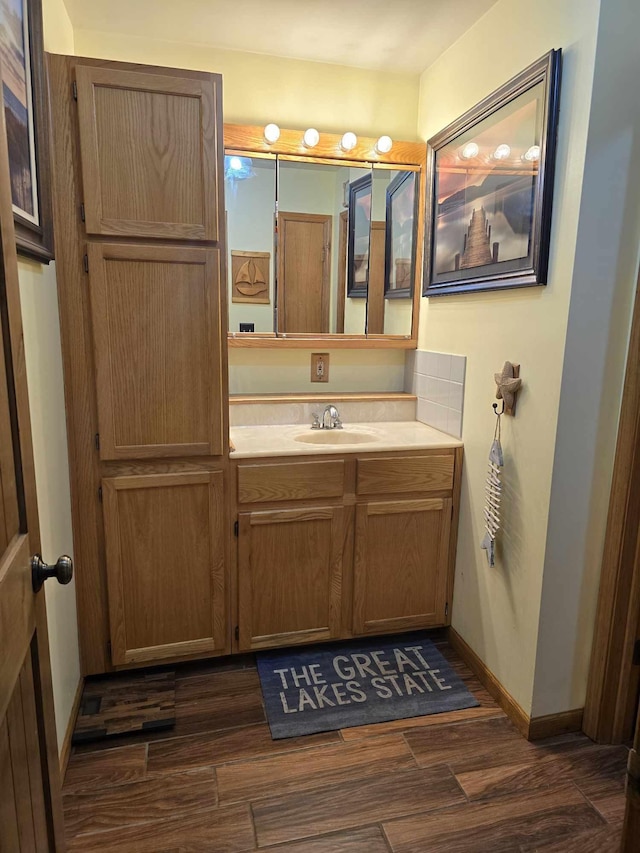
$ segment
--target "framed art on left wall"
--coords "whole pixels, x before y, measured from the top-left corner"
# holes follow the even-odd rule
[[[43,33],[41,0],[0,0],[0,60],[2,68],[2,85],[9,156],[13,208],[18,252],[46,263],[53,258],[53,235],[50,189],[49,114],[43,50]]]

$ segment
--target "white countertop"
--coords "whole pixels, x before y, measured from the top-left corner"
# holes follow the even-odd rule
[[[459,439],[416,421],[400,421],[344,424],[344,430],[311,430],[310,425],[267,425],[230,427],[230,438],[236,450],[230,452],[230,458],[241,458],[330,454],[453,448],[463,446]],[[315,444],[300,440],[301,438],[322,442]]]

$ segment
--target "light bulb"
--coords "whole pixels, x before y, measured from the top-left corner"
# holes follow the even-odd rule
[[[503,160],[509,157],[511,153],[511,149],[509,145],[505,144],[499,144],[495,150],[493,155],[494,159],[499,160]]]
[[[462,149],[461,153],[461,157],[465,159],[471,159],[477,156],[479,152],[479,146],[474,142],[468,142]]]
[[[539,160],[540,156],[541,150],[539,145],[533,145],[527,150],[523,156],[525,160],[531,162]]]
[[[304,133],[303,138],[303,142],[306,147],[310,148],[314,147],[318,144],[319,140],[319,135],[318,131],[314,128],[308,128]]]
[[[379,154],[386,154],[391,150],[393,143],[392,139],[387,135],[382,135],[377,141],[375,145],[375,151]]]
[[[280,134],[280,129],[278,125],[274,123],[270,123],[265,126],[264,131],[264,138],[268,144],[273,144],[279,140]]]
[[[236,156],[232,156],[229,161],[229,168],[233,171],[240,171],[242,168],[242,159]]]
[[[343,150],[348,151],[352,150],[356,146],[357,142],[357,136],[352,132],[346,132],[342,137],[341,141],[340,146]]]

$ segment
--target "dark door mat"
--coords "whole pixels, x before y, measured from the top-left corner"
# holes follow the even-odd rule
[[[145,674],[138,672],[86,679],[72,741],[73,745],[124,734],[161,730],[175,725],[175,672]]]
[[[367,639],[257,654],[257,664],[268,721],[273,740],[387,721],[447,712],[480,705],[449,664],[423,632],[386,638]]]

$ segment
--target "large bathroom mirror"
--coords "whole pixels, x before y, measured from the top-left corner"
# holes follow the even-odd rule
[[[289,145],[286,152],[227,148],[225,155],[225,196],[226,204],[229,331],[234,345],[247,346],[306,343],[311,338],[335,337],[332,345],[366,345],[367,337],[376,338],[376,345],[411,346],[415,329],[417,255],[419,251],[419,207],[421,163],[403,165],[356,158],[317,156]],[[413,147],[416,160],[418,144],[401,143]]]

